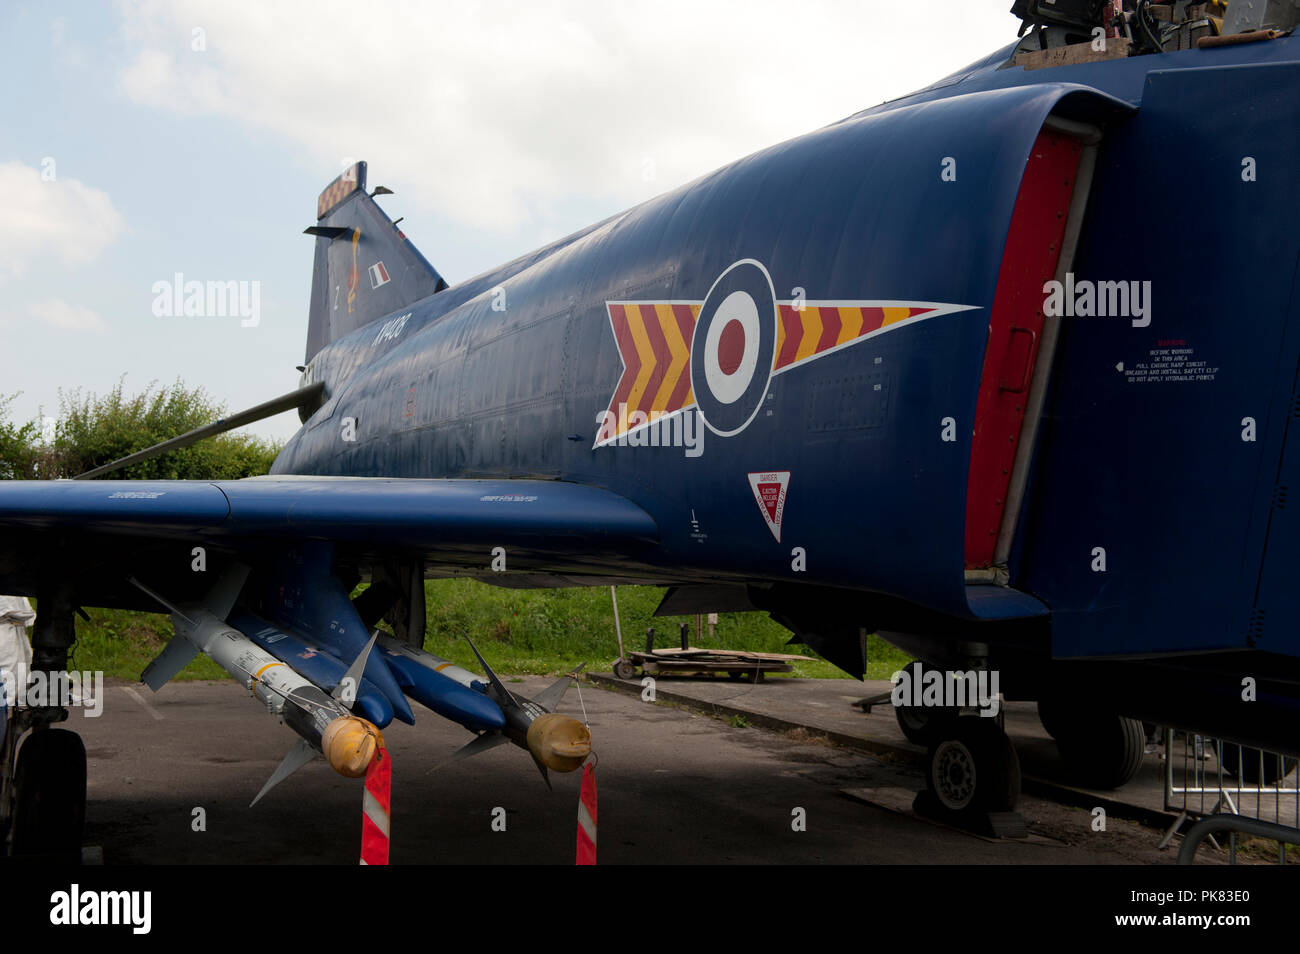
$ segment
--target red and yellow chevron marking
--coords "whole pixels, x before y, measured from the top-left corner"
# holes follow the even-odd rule
[[[863,303],[806,303],[798,310],[793,303],[779,303],[776,352],[773,368],[774,373],[825,353],[885,327],[915,316],[932,312],[934,308],[902,304],[874,305]]]
[[[606,307],[624,368],[605,415],[615,426],[602,428],[596,446],[607,443],[635,429],[696,404],[690,381],[690,353],[695,324],[704,302],[609,302]],[[801,302],[801,308],[789,301],[777,303],[778,319],[773,374],[781,373],[911,318],[932,317],[965,309],[969,306],[887,301]]]
[[[318,198],[318,220],[322,218],[355,190],[359,188],[359,163],[351,166],[325,188]]]
[[[645,417],[637,423],[644,423],[694,404],[690,381],[690,350],[696,319],[703,303],[608,303],[611,324],[625,368],[610,402],[610,411],[618,416],[616,436],[631,429],[630,421],[639,410]]]

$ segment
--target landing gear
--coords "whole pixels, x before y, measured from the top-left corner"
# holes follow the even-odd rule
[[[86,757],[84,745],[78,734],[67,730],[41,727],[30,731],[19,748],[13,779],[13,808],[11,822],[10,852],[14,855],[39,855],[79,861],[84,827],[86,796]]]
[[[13,707],[9,712],[0,774],[0,822],[7,823],[9,854],[40,857],[79,862],[85,815],[87,770],[85,746],[77,733],[51,726],[68,718],[67,710],[58,705]],[[39,610],[32,635],[33,656],[32,669],[50,675],[66,671],[69,649],[75,637],[73,615],[76,606],[70,584],[61,580],[38,591]]]
[[[897,723],[906,738],[915,744],[928,747],[935,740],[950,735],[954,730],[961,711],[956,707],[928,706],[916,706],[904,704],[894,706]],[[920,661],[914,661],[904,668],[914,685],[922,685],[924,666]]]
[[[1039,700],[1038,709],[1043,726],[1053,738],[1075,781],[1083,787],[1106,790],[1119,788],[1135,777],[1141,766],[1145,750],[1145,733],[1141,721],[1111,713],[1093,711],[1056,699]]]
[[[952,730],[929,747],[926,793],[930,801],[945,813],[958,818],[974,818],[994,813],[1013,812],[1018,804],[1021,784],[1019,761],[1011,741],[993,719],[976,716],[965,716],[954,720]]]

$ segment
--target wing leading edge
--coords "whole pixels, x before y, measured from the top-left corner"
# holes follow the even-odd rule
[[[617,551],[656,542],[659,530],[650,515],[626,498],[598,487],[548,480],[407,479],[317,477],[267,477],[225,482],[189,481],[0,481],[0,527],[121,534],[152,539],[203,537],[237,544],[240,539],[329,540],[417,550],[477,544],[524,545],[541,550],[563,548]]]

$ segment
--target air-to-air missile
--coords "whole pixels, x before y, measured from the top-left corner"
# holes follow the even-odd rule
[[[372,641],[344,674],[330,694],[225,621],[249,571],[243,567],[226,574],[201,603],[176,607],[137,581],[131,582],[169,609],[176,634],[163,651],[146,669],[140,680],[156,691],[201,652],[205,653],[260,700],[301,738],[253,800],[254,804],[273,787],[320,753],[335,771],[349,778],[362,777],[384,743],[378,726],[352,713]]]
[[[377,632],[350,667],[338,657],[339,646],[308,638],[234,605],[249,571],[241,567],[227,573],[200,604],[176,607],[134,579],[136,585],[171,611],[176,636],[146,670],[141,680],[156,691],[201,652],[211,657],[301,737],[253,802],[320,752],[341,775],[361,777],[383,743],[380,731],[395,715],[389,695],[367,677],[377,668],[366,664],[377,639],[381,648],[376,661],[402,692],[478,735],[448,759],[454,761],[511,741],[529,752],[549,786],[548,769],[567,773],[580,767],[591,751],[589,729],[576,719],[553,712],[577,671],[555,682],[534,700],[508,691],[470,641],[470,645],[487,675],[485,679],[435,655]]]
[[[340,685],[347,674],[348,666],[333,654],[249,612],[238,609],[228,617],[228,624],[252,640],[256,645],[299,673],[325,692],[330,692]],[[355,690],[354,711],[381,729],[390,723],[394,715],[392,706],[385,694],[363,674]]]
[[[486,731],[454,753],[449,762],[481,753],[509,741],[529,751],[549,788],[548,769],[563,772],[573,771],[580,767],[591,752],[591,739],[589,729],[576,719],[552,711],[562,698],[577,670],[566,675],[546,689],[534,700],[510,692],[501,682],[471,641],[465,637],[489,680],[486,686],[471,673],[424,651],[385,640],[385,653],[396,653],[406,663],[415,663],[417,667],[443,674],[472,687],[481,687],[488,697],[498,704],[504,716],[504,727],[497,731]],[[400,665],[389,654],[390,664]]]

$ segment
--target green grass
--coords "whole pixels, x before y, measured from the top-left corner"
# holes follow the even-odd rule
[[[70,655],[69,668],[82,671],[103,671],[106,676],[137,680],[147,665],[162,649],[174,634],[168,615],[105,609],[89,609],[91,623],[76,619],[76,642]],[[184,680],[229,678],[225,671],[201,653],[176,678]]]
[[[513,591],[465,579],[426,581],[427,608],[426,649],[476,672],[480,669],[463,635],[469,634],[494,669],[506,673],[556,674],[584,662],[591,671],[608,671],[618,652],[608,587]],[[653,613],[663,595],[663,588],[626,586],[617,591],[625,650],[644,651],[647,627],[655,627],[657,648],[679,646],[679,623],[692,626],[691,646],[814,655],[807,647],[785,645],[791,634],[762,613],[721,613],[713,636],[694,637],[694,617],[654,618]],[[136,679],[173,633],[168,616],[114,610],[90,610],[91,623],[77,620],[78,638],[71,665],[79,670],[102,670],[109,676]],[[906,656],[874,636],[868,638],[868,679],[884,679],[908,661]],[[847,677],[830,663],[817,659],[794,664],[794,677]],[[182,671],[178,679],[218,679],[226,674],[202,655]]]

